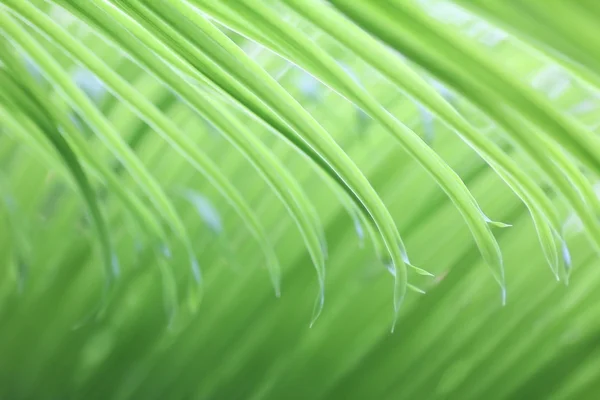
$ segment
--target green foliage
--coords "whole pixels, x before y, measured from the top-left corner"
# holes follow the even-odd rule
[[[0,326],[0,398],[15,399],[265,399],[594,398],[599,389],[598,254],[600,247],[600,201],[596,183],[600,172],[599,103],[600,5],[593,0],[544,2],[436,0],[87,0],[0,0]]]

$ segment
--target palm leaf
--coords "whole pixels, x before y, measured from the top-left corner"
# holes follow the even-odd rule
[[[600,168],[600,143],[597,135],[598,79],[594,42],[598,13],[594,1],[541,3],[426,0],[333,0],[231,1],[179,0],[41,1],[0,0],[0,191],[0,274],[0,355],[0,397],[13,398],[370,398],[594,398],[597,389],[597,255],[600,248],[599,200],[595,184]],[[544,88],[553,77],[562,74],[555,87]],[[503,302],[497,296],[496,284],[502,286]]]

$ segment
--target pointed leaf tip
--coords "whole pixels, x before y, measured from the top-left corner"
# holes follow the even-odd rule
[[[407,284],[407,288],[417,293],[422,294],[426,294],[426,291],[422,289],[411,284]]]
[[[498,228],[507,228],[512,227],[512,224],[502,223],[504,222],[493,221],[486,218],[486,222],[489,224]]]
[[[414,270],[418,275],[424,276],[431,277],[435,278],[435,275],[428,271],[421,268],[415,266],[409,263],[407,263],[407,267],[408,266]]]
[[[313,313],[310,324],[309,323],[309,328],[312,328],[315,323],[321,314],[324,306],[324,292],[325,291],[321,290],[315,302],[315,304],[313,309]]]

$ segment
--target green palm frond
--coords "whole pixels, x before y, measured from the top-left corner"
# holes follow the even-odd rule
[[[0,325],[0,398],[233,399],[596,398],[599,375],[597,304],[600,199],[597,182],[600,169],[598,48],[600,7],[594,0],[545,2],[436,0],[0,0]]]

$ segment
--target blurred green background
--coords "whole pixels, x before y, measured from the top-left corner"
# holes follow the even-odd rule
[[[600,350],[598,242],[598,185],[599,71],[600,3],[589,1],[472,2],[424,1],[192,1],[0,0],[0,399],[596,399],[600,389]],[[400,232],[411,265],[393,264],[367,208],[348,193],[368,186],[351,172],[361,170]],[[493,171],[478,147],[459,139],[455,122],[488,141],[534,183],[535,189]],[[479,239],[463,210],[479,210],[501,249],[503,273],[487,267]],[[444,192],[443,185],[463,185],[473,194],[457,204]],[[409,279],[405,299],[398,299],[403,267]],[[422,86],[433,92],[429,105],[419,96]],[[413,74],[405,86],[402,67]],[[539,205],[541,221],[530,218]],[[429,172],[445,170],[436,181]]]

